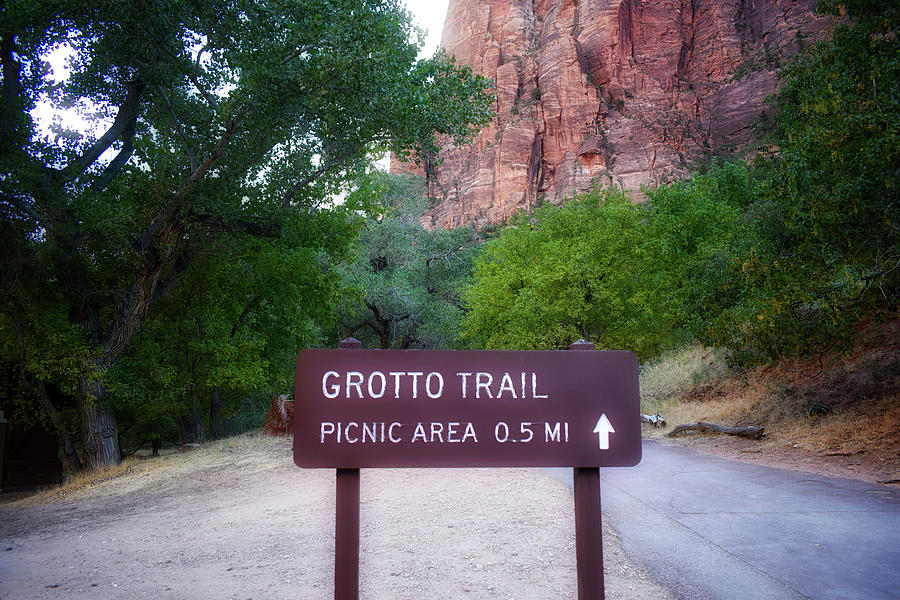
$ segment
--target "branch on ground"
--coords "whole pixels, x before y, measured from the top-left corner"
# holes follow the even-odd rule
[[[699,423],[684,424],[676,426],[671,432],[667,434],[667,437],[676,437],[678,434],[689,431],[695,431],[712,432],[738,436],[757,440],[764,436],[764,428],[755,426],[735,427],[724,426],[705,422],[697,422]]]

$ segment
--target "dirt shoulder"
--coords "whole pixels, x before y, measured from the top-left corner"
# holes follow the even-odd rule
[[[645,436],[659,442],[687,447],[697,452],[737,461],[827,476],[853,479],[873,484],[900,485],[900,453],[894,450],[878,449],[869,451],[843,452],[831,452],[804,447],[800,444],[781,441],[753,440],[723,435],[694,435],[675,438],[668,438],[659,434],[645,432]]]
[[[728,370],[724,353],[694,345],[643,368],[641,386],[643,412],[662,414],[669,426],[663,430],[645,426],[644,435],[666,443],[679,444],[700,452],[740,461],[888,485],[900,485],[900,319],[860,323],[856,344],[846,352],[833,352],[809,358],[793,358],[747,370]],[[757,426],[766,429],[762,440],[752,440],[717,434],[682,434],[674,439],[663,436],[675,426],[702,421],[732,426]]]
[[[0,504],[0,598],[32,599],[123,598],[333,598],[334,471],[306,470],[293,466],[289,441],[251,436],[189,454],[135,462],[114,475],[77,489]],[[361,486],[361,598],[576,598],[573,502],[570,489],[540,469],[454,469],[450,470],[363,470]],[[614,532],[605,526],[604,541],[607,593],[609,598],[661,600],[672,598],[626,559]]]

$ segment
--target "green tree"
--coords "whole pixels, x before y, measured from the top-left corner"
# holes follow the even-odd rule
[[[876,13],[856,12],[868,3],[844,2],[854,25],[838,24],[831,41],[819,44],[784,72],[785,83],[775,102],[779,110],[777,135],[782,149],[784,179],[778,191],[791,197],[791,209],[787,214],[789,230],[800,228],[823,255],[824,263],[845,262],[851,257],[861,279],[884,282],[885,270],[896,268],[898,259],[898,171],[900,167],[900,43],[897,39],[900,11],[896,4],[884,3]]]
[[[396,0],[288,0],[213,0],[201,3],[176,0],[154,2],[14,0],[3,3],[0,25],[3,100],[0,111],[0,207],[9,253],[3,255],[3,332],[26,346],[7,357],[37,377],[59,376],[58,385],[78,395],[84,463],[90,469],[118,461],[118,426],[106,386],[106,376],[125,354],[156,303],[179,287],[197,257],[217,251],[223,235],[268,238],[303,235],[313,240],[304,247],[321,247],[334,231],[319,222],[330,217],[323,204],[377,150],[432,152],[434,132],[463,139],[490,116],[487,82],[442,56],[417,63],[408,16]],[[30,112],[41,99],[84,108],[100,115],[101,134],[82,136],[59,126],[52,138],[40,138]],[[50,82],[42,57],[62,43],[72,48],[71,76],[63,83]],[[41,372],[35,366],[46,356],[67,356],[65,374]],[[47,334],[42,323],[46,314],[61,322],[60,334]],[[17,323],[31,329],[21,336],[12,335]]]
[[[392,348],[448,348],[455,344],[462,315],[460,292],[471,276],[472,260],[478,241],[475,231],[468,227],[451,230],[438,229],[428,230],[423,227],[422,218],[428,206],[422,178],[373,173],[363,180],[354,194],[358,201],[381,206],[378,216],[367,220],[360,234],[356,259],[341,269],[347,289],[345,301],[342,305],[339,328],[342,336],[353,335],[359,337],[367,347]]]
[[[562,349],[582,337],[604,348],[630,349],[643,358],[655,353],[668,333],[661,301],[647,284],[643,243],[646,217],[644,208],[634,206],[625,194],[617,190],[607,189],[592,192],[559,206],[546,205],[538,208],[532,216],[522,215],[502,230],[498,238],[488,241],[475,261],[475,281],[463,293],[468,311],[464,319],[463,337],[476,347],[519,349]]]
[[[661,305],[656,310],[673,329],[673,343],[688,343],[696,339],[707,340],[710,328],[724,312],[743,300],[744,288],[740,268],[752,244],[753,210],[763,201],[765,188],[763,182],[753,177],[746,165],[737,162],[713,163],[705,171],[695,173],[690,180],[644,190],[650,199],[647,213],[648,223],[641,240],[644,247],[643,260],[646,284],[651,289],[657,290]]]
[[[851,22],[837,24],[831,40],[816,45],[783,72],[784,84],[774,101],[778,109],[776,133],[783,161],[777,174],[776,189],[785,207],[786,232],[797,237],[799,249],[840,279],[850,294],[857,295],[879,289],[897,291],[900,244],[900,205],[897,201],[900,156],[900,9],[895,2],[831,1],[821,2],[819,7],[834,14],[847,14]]]
[[[342,236],[348,233],[343,219],[334,218],[334,234],[324,237],[330,249],[286,244],[283,238],[272,240],[226,236],[219,240],[221,248],[211,255],[198,258],[184,276],[181,285],[158,303],[128,351],[109,374],[111,396],[116,397],[116,411],[125,434],[133,443],[157,439],[173,439],[177,436],[184,443],[219,437],[225,429],[224,417],[235,416],[247,398],[267,399],[276,394],[288,393],[293,383],[293,359],[298,348],[320,345],[334,320],[333,310],[338,288],[338,275],[329,263],[343,250]]]
[[[777,157],[761,165],[766,174],[766,193],[746,210],[746,233],[751,242],[735,265],[735,282],[742,297],[724,310],[709,330],[709,341],[732,348],[741,362],[764,362],[788,355],[817,353],[850,344],[856,323],[864,316],[895,313],[900,295],[900,207],[897,184],[900,162],[900,52],[897,4],[863,0],[839,1],[820,1],[820,9],[848,18],[835,27],[832,38],[814,46],[783,69],[783,86],[773,100],[776,109],[773,138],[780,150]]]

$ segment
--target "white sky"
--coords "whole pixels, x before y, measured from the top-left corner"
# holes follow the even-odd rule
[[[439,45],[444,21],[446,16],[449,0],[405,0],[406,9],[413,14],[413,21],[419,28],[427,33],[426,43],[420,56],[430,57]]]

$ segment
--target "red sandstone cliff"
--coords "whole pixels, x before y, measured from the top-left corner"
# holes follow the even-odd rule
[[[599,182],[634,190],[684,177],[694,162],[739,148],[752,139],[752,126],[765,110],[764,98],[778,87],[775,71],[784,58],[822,38],[832,22],[814,13],[814,0],[451,0],[443,31],[442,46],[475,71],[497,81],[497,118],[469,147],[446,146],[441,153],[442,163],[427,170],[430,189],[438,202],[432,213],[432,225],[450,227],[470,222],[496,223],[540,201],[558,202]],[[391,172],[423,171],[392,160]]]

